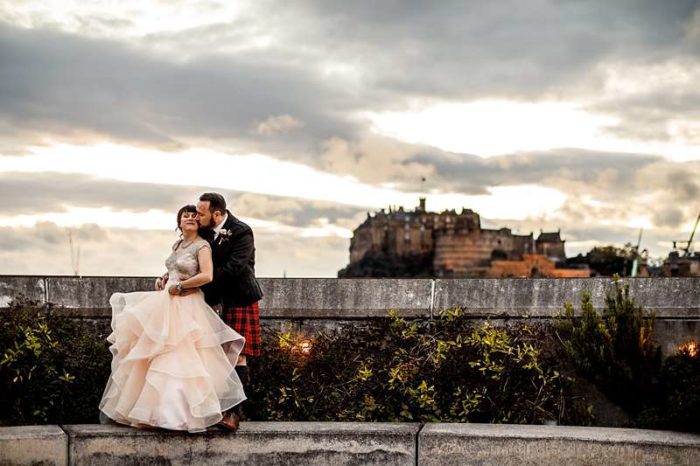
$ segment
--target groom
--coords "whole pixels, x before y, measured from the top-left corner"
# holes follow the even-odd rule
[[[221,316],[224,322],[245,338],[245,344],[235,368],[245,390],[249,384],[249,373],[247,365],[247,357],[261,355],[258,301],[262,298],[262,292],[255,277],[255,252],[253,231],[249,226],[238,219],[226,208],[226,202],[223,196],[217,193],[205,193],[200,196],[197,208],[201,228],[200,233],[211,244],[214,268],[213,281],[202,287],[207,303],[213,306],[222,305]],[[236,430],[240,421],[241,411],[239,405],[225,413],[220,425],[230,430]]]

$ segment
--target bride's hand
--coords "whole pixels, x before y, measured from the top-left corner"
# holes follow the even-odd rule
[[[177,285],[173,285],[168,288],[168,290],[169,294],[179,296],[187,296],[194,293],[198,291],[198,288],[194,288],[184,289],[180,293],[177,288]]]

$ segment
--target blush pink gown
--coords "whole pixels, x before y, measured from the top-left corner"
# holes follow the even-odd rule
[[[112,309],[111,334],[107,337],[113,357],[110,376],[99,406],[101,411],[116,422],[136,427],[152,427],[193,432],[202,431],[221,420],[222,412],[244,401],[246,397],[234,367],[245,342],[244,338],[225,324],[207,304],[201,291],[185,296],[171,296],[167,290],[168,286],[199,273],[198,254],[201,247],[210,247],[205,240],[199,240],[184,248],[173,251],[166,261],[170,281],[164,291],[116,293],[109,298]]]

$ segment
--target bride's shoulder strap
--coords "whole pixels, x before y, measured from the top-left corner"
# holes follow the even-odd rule
[[[205,247],[211,249],[211,245],[209,243],[206,239],[201,239],[197,241],[196,246],[196,251],[199,252],[199,250],[200,250]]]
[[[182,242],[183,241],[182,239],[178,239],[172,246],[172,250],[175,251],[179,246]]]

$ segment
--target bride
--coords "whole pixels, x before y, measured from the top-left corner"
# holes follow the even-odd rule
[[[197,207],[188,205],[181,208],[177,215],[177,223],[183,237],[173,245],[172,252],[165,262],[169,277],[167,283],[156,280],[156,292],[114,293],[109,300],[112,308],[111,334],[107,337],[113,357],[110,376],[99,406],[101,411],[116,422],[136,427],[151,427],[198,432],[222,420],[222,413],[247,399],[234,367],[245,342],[244,338],[225,324],[205,302],[203,293],[199,287],[212,281],[213,270],[211,249],[207,241],[198,235]]]

